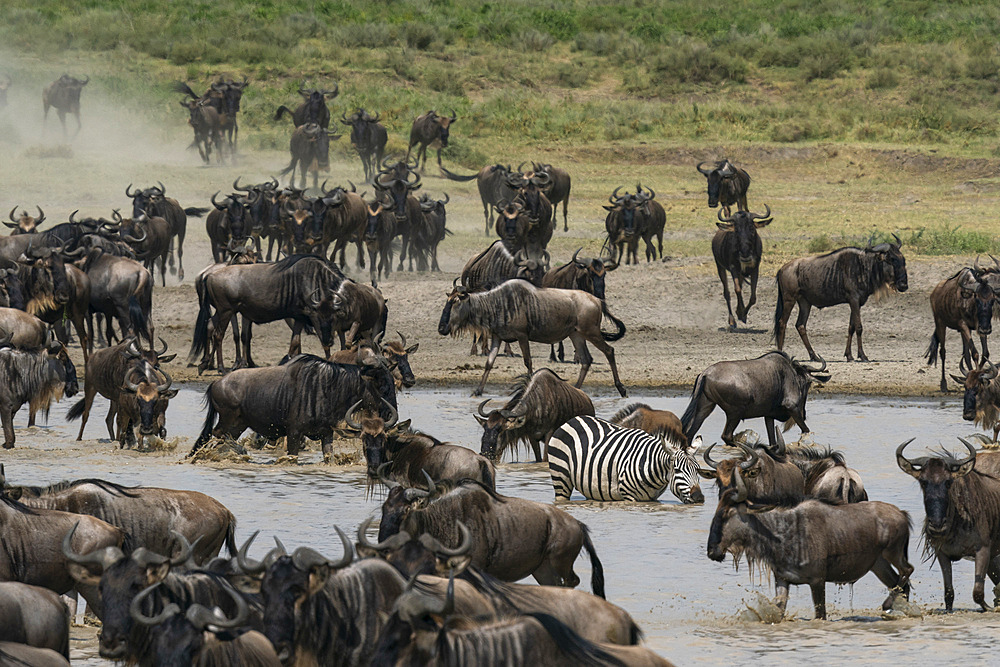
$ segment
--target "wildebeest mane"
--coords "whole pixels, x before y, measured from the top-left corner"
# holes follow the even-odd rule
[[[830,446],[813,446],[791,445],[786,447],[785,452],[786,459],[797,465],[802,472],[805,479],[805,488],[811,488],[811,484],[815,482],[821,475],[831,468],[838,466],[846,466],[846,460],[841,452],[832,450]]]
[[[536,322],[544,318],[538,297],[534,287],[528,280],[513,278],[488,291],[470,294],[468,298],[473,300],[478,305],[470,310],[470,315],[466,323],[460,327],[452,327],[452,335],[458,335],[467,331],[474,333],[488,333],[496,326],[523,316],[530,322]]]
[[[65,480],[46,486],[19,486],[11,488],[18,488],[35,496],[53,495],[66,490],[85,484],[93,484],[109,494],[132,498],[136,498],[140,495],[131,491],[138,487],[125,487],[112,482],[95,478],[87,478],[75,480]]]
[[[999,479],[974,469],[965,475],[954,479],[948,491],[947,515],[950,520],[951,527],[946,534],[935,539],[927,533],[927,521],[925,516],[923,534],[923,554],[926,561],[934,555],[936,548],[954,540],[963,533],[971,533],[978,536],[994,536],[995,527],[1000,524],[1000,485],[995,484]],[[949,452],[943,452],[939,455],[945,467],[956,465],[959,461]]]
[[[290,270],[301,261],[306,260],[313,260],[321,265],[321,266],[330,270],[341,279],[347,278],[336,263],[328,261],[316,255],[298,254],[294,254],[274,263],[272,268],[278,272],[282,272]]]
[[[47,412],[52,401],[63,397],[64,382],[52,381],[52,377],[47,372],[52,363],[62,365],[59,361],[52,359],[46,352],[29,352],[8,348],[0,349],[0,377],[6,378],[8,390],[15,400],[15,405],[20,405],[28,401],[32,409],[37,411],[41,410]]]
[[[21,514],[32,515],[38,515],[37,511],[29,507],[9,498],[5,495],[0,495],[0,501],[13,510]]]
[[[464,478],[457,480],[447,480],[435,481],[436,493],[427,500],[432,501],[445,497],[453,492],[458,492],[475,487],[484,491],[493,499],[498,502],[503,503],[507,501],[504,498],[478,480],[471,478]]]

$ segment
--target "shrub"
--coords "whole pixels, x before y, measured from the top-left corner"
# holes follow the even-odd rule
[[[884,67],[877,69],[868,75],[865,86],[869,89],[877,90],[880,89],[888,89],[895,88],[899,82],[898,75],[892,70]]]

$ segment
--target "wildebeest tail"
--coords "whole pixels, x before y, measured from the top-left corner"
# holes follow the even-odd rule
[[[202,431],[188,455],[188,457],[192,456],[212,437],[212,433],[218,413],[213,403],[211,394],[214,384],[214,382],[206,389],[204,401],[207,409],[206,417]],[[232,552],[232,547],[229,546],[230,537],[227,533],[227,547]],[[232,521],[229,528],[234,529]],[[233,544],[235,544],[235,538],[233,538]]]
[[[467,182],[476,179],[478,176],[478,174],[474,174],[466,176],[463,176],[452,173],[442,166],[441,170],[449,180],[460,182]]]
[[[66,419],[69,421],[73,421],[82,417],[85,406],[86,399],[82,398],[70,408],[66,415]]]
[[[387,305],[383,302],[382,306],[378,325],[376,331],[373,332],[373,336],[377,336],[379,333],[383,334],[386,332],[388,313],[388,309]]]
[[[779,325],[783,315],[783,297],[780,279],[776,278],[777,290],[777,299],[774,317],[774,325],[772,333],[772,338],[777,341]]]
[[[236,518],[230,514],[230,520],[226,530],[225,544],[231,558],[237,556],[238,550],[235,538]]]
[[[684,413],[681,418],[682,426],[685,435],[688,435],[688,429],[697,417],[698,397],[704,392],[704,377],[700,373],[697,378],[691,394],[691,399]],[[694,434],[690,434],[689,438]]]
[[[592,568],[592,592],[603,599],[606,599],[603,567],[598,557],[594,546],[590,536],[589,528],[580,521],[580,525],[584,535],[583,545],[589,556]]]
[[[177,81],[172,86],[172,90],[175,92],[188,95],[193,99],[199,99],[199,96],[193,92],[189,85],[183,82]]]
[[[283,114],[287,113],[292,116],[293,112],[289,108],[284,105],[282,105],[277,108],[274,118],[274,120],[280,120]]]
[[[128,305],[130,322],[133,332],[137,337],[144,336],[152,343],[152,333],[150,330],[150,323],[148,315],[140,305],[138,297],[134,294],[129,296]]]
[[[604,332],[602,330],[601,334],[604,340],[608,342],[613,342],[621,339],[626,334],[626,328],[623,322],[611,314],[607,307],[606,303],[602,301],[601,305],[603,314],[614,323],[617,329],[617,332],[613,334]]]
[[[923,357],[928,359],[928,365],[937,365],[938,351],[940,344],[937,333],[936,330],[930,339],[930,343],[928,348]]]
[[[480,461],[480,469],[483,483],[490,488],[495,490],[495,486],[494,471],[492,465],[487,461]]]
[[[548,614],[542,613],[530,613],[525,615],[533,618],[540,623],[562,653],[569,657],[575,664],[588,667],[602,666],[607,667],[626,667],[626,664],[603,649],[598,645],[581,636],[563,622]]]
[[[207,213],[210,209],[206,207],[189,207],[183,209],[186,215],[196,217],[200,217]]]
[[[629,641],[630,645],[639,645],[642,641],[644,634],[640,627],[632,620],[629,630]]]
[[[211,316],[211,306],[208,299],[199,294],[200,304],[199,311],[195,325],[192,346],[189,355],[189,361],[193,362],[200,355],[205,351],[208,343],[208,327]]]

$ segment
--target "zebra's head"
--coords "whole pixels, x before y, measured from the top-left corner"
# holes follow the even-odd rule
[[[701,437],[697,436],[688,448],[680,448],[664,440],[664,446],[670,454],[672,470],[669,486],[672,493],[684,504],[703,504],[705,499],[700,487],[699,474],[699,467],[694,454],[701,443]]]

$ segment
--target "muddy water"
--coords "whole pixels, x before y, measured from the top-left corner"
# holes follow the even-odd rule
[[[933,613],[943,606],[940,573],[922,560],[916,533],[911,539],[910,560],[914,563],[913,600],[925,610],[924,619],[882,621],[878,609],[887,592],[872,574],[853,587],[827,586],[830,622],[813,622],[808,587],[793,588],[789,606],[790,621],[771,626],[737,620],[745,599],[752,600],[757,590],[773,595],[771,583],[706,559],[705,544],[716,501],[711,489],[705,506],[681,506],[667,493],[663,503],[634,505],[573,502],[564,507],[591,527],[605,569],[608,597],[628,610],[645,630],[648,645],[680,664],[730,664],[814,662],[920,663],[944,659],[954,663],[984,664],[1000,623],[1000,616],[972,612],[972,563],[955,564],[956,606],[962,611],[948,616]],[[39,484],[75,477],[102,476],[127,484],[144,484],[201,490],[221,500],[238,516],[240,540],[255,530],[279,535],[288,547],[309,543],[334,558],[340,554],[333,524],[352,532],[359,522],[378,511],[378,499],[365,500],[362,468],[331,469],[316,465],[280,466],[254,463],[227,469],[176,463],[190,442],[182,439],[175,452],[143,454],[115,451],[110,443],[93,440],[73,443],[78,425],[66,425],[63,417],[69,401],[53,408],[52,427],[18,431],[18,449],[0,454],[12,481]],[[915,448],[958,445],[955,436],[970,434],[971,426],[961,421],[958,400],[903,400],[819,396],[810,403],[808,421],[818,442],[843,450],[850,465],[860,470],[871,498],[896,504],[909,512],[918,527],[924,517],[917,483],[897,469],[892,451],[900,441],[916,435]],[[477,402],[463,389],[413,391],[399,399],[402,418],[413,417],[414,425],[452,442],[478,447],[477,425],[471,416]],[[497,487],[503,493],[547,502],[553,500],[547,470],[538,464],[502,464]],[[186,387],[171,404],[168,423],[171,436],[195,437],[201,426],[201,389]],[[98,664],[92,633],[82,632],[73,649],[81,664]],[[686,395],[630,397],[681,413],[687,402]],[[599,415],[608,416],[628,401],[601,395],[594,400]],[[104,435],[103,407],[98,401],[87,429],[88,438]],[[724,419],[716,412],[702,429],[706,437],[720,434]],[[588,583],[590,574],[586,557],[577,562],[577,573]],[[270,545],[264,540],[255,545],[257,555]],[[272,461],[274,455],[254,455],[261,461]],[[762,433],[762,421],[748,424]]]

